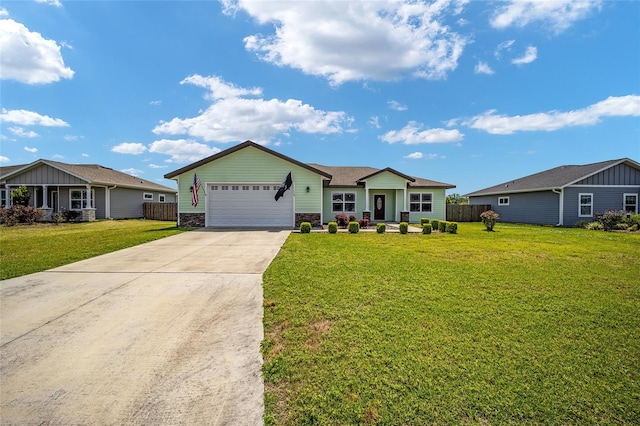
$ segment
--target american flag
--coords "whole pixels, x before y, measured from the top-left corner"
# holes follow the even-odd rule
[[[191,188],[192,196],[192,206],[196,207],[198,203],[199,199],[198,197],[198,193],[201,183],[199,178],[196,173],[194,173],[194,177],[193,184]]]

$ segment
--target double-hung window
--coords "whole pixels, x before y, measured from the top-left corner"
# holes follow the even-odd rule
[[[593,194],[589,193],[579,193],[579,217],[593,217]]]
[[[508,196],[504,197],[498,197],[498,205],[501,206],[508,206],[510,201],[510,200]]]
[[[410,193],[410,212],[419,212],[428,213],[432,212],[433,197],[433,193]]]
[[[8,194],[8,190],[4,189],[0,189],[0,206],[7,206],[8,202],[8,197],[7,192]]]
[[[72,189],[70,191],[70,210],[79,210],[87,208],[89,199],[86,190]],[[94,199],[93,189],[91,192],[91,201],[95,200]],[[92,201],[91,205],[93,206],[94,204]]]
[[[627,193],[623,195],[623,208],[626,212],[635,213],[633,214],[638,213],[638,194],[633,194]]]
[[[356,212],[356,194],[352,192],[333,192],[332,195],[332,212]]]

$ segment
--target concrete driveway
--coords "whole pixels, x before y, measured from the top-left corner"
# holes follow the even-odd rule
[[[261,373],[260,343],[263,337],[262,318],[262,274],[289,235],[289,231],[220,231],[203,230],[188,232],[51,270],[0,282],[0,424],[49,424],[258,425],[263,423],[263,383]]]

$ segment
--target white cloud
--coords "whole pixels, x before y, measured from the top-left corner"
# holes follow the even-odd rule
[[[38,3],[41,3],[57,7],[59,8],[62,7],[60,0],[34,0]]]
[[[12,126],[13,127],[8,127],[8,130],[15,135],[19,137],[29,138],[33,138],[41,136],[39,134],[33,131],[25,131],[22,127]]]
[[[258,143],[266,144],[281,134],[287,135],[292,131],[312,134],[316,133],[327,134],[339,133],[352,124],[353,119],[340,111],[321,111],[292,98],[284,101],[276,99],[267,100],[242,97],[248,95],[254,96],[262,94],[262,88],[243,89],[224,82],[217,77],[203,77],[196,75],[183,80],[180,84],[190,83],[210,90],[205,98],[213,100],[212,105],[197,116],[190,118],[174,118],[166,123],[162,121],[152,131],[156,134],[185,135],[223,143],[243,141],[250,139]]]
[[[34,112],[25,110],[7,110],[2,108],[0,115],[0,121],[8,122],[20,125],[30,126],[32,125],[36,125],[48,127],[69,127],[69,124],[62,120],[57,118],[54,118]]]
[[[475,73],[478,74],[485,74],[490,75],[494,74],[494,72],[491,68],[486,62],[480,61],[476,64],[475,69]]]
[[[429,79],[443,79],[457,67],[459,58],[468,40],[443,24],[444,20],[460,12],[466,2],[435,1],[430,3],[423,1],[362,1],[344,2],[340,1],[258,2],[250,0],[224,0],[223,4],[225,13],[232,15],[242,9],[260,24],[274,25],[273,34],[255,34],[244,38],[245,48],[257,54],[263,61],[300,70],[307,74],[326,77],[332,85],[369,79],[387,81],[399,79],[407,75]]]
[[[64,138],[67,141],[77,141],[83,138],[82,136],[74,135],[65,135]]]
[[[381,126],[379,122],[379,117],[377,116],[372,116],[368,123],[369,124],[373,127],[379,129],[381,128]]]
[[[129,168],[120,170],[122,172],[136,177],[144,173],[144,171],[134,168]]]
[[[163,140],[154,141],[149,147],[149,152],[169,155],[172,157],[167,162],[180,163],[194,162],[215,154],[222,150],[191,140],[180,139],[176,140],[161,139]]]
[[[88,158],[90,157],[89,154],[83,153],[80,155],[84,158]]]
[[[152,100],[154,101],[150,101],[149,104],[150,105],[154,106],[158,106],[162,104],[162,101],[160,100]]]
[[[9,15],[8,11],[4,8],[1,8],[0,6],[0,17],[4,17]],[[6,158],[5,156],[4,158]]]
[[[125,154],[138,155],[146,152],[147,148],[144,144],[138,143],[130,143],[124,142],[112,147],[111,151],[116,153]]]
[[[0,163],[5,163],[10,162],[10,159],[8,157],[0,155]]]
[[[1,19],[0,24],[0,50],[2,54],[0,58],[0,68],[2,72],[1,78],[18,81],[29,84],[42,84],[58,81],[62,78],[71,79],[75,72],[65,65],[61,53],[61,48],[55,41],[46,39],[39,33],[31,31],[22,24],[10,19]]]
[[[426,158],[430,160],[437,159],[439,157],[443,159],[447,158],[445,157],[447,156],[438,156],[440,155],[433,153],[429,153],[431,154],[427,154]]]
[[[407,155],[402,158],[413,159],[422,159],[423,157],[423,156],[422,152],[414,152],[412,153]]]
[[[389,107],[390,108],[397,111],[403,111],[408,110],[408,107],[405,105],[401,104],[397,101],[393,100],[389,100],[387,103]]]
[[[496,59],[500,59],[502,54],[502,50],[510,51],[512,46],[515,42],[515,40],[508,40],[506,41],[501,43],[497,46],[495,52],[494,50],[494,55]]]
[[[153,169],[162,169],[168,167],[163,165],[157,165],[152,163],[148,165],[150,166],[149,167]]]
[[[382,140],[391,144],[398,142],[409,145],[428,143],[448,143],[461,141],[464,137],[462,133],[456,129],[450,129],[434,128],[425,130],[421,130],[423,125],[411,120],[403,129],[396,131],[397,130],[390,131],[379,137]]]
[[[528,46],[530,47],[527,47],[526,51],[522,57],[511,60],[512,64],[519,65],[531,63],[537,59],[537,48],[533,46]]]
[[[51,158],[55,160],[63,160],[65,157],[63,155],[59,154],[53,154]]]
[[[559,33],[572,26],[574,22],[585,18],[591,14],[594,10],[599,10],[602,4],[602,0],[555,0],[551,1],[531,0],[512,0],[506,4],[502,4],[497,10],[490,20],[491,25],[495,28],[502,29],[512,26],[523,27],[532,23],[537,22],[543,23],[546,28],[550,28],[554,33]]]
[[[472,118],[464,123],[469,127],[485,131],[492,134],[510,134],[523,131],[553,131],[568,127],[593,125],[601,121],[605,117],[640,116],[640,95],[628,95],[619,97],[611,97],[599,102],[581,109],[565,112],[554,111],[543,113],[537,113],[520,116],[497,115],[495,110],[491,110]]]
[[[34,147],[33,148],[31,147],[26,147],[25,145],[24,150],[31,153],[35,153],[38,152],[38,149]]]

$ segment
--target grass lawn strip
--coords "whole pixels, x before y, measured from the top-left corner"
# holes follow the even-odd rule
[[[4,226],[0,227],[0,279],[6,279],[42,271],[92,257],[184,232],[186,228],[177,228],[173,222],[146,220],[105,220],[92,222],[53,224],[23,225],[10,227]]]
[[[265,312],[265,338],[263,342],[266,424],[523,424],[638,424],[640,410],[640,235],[500,224],[493,233],[485,232],[481,224],[460,224],[458,234],[407,235],[391,234],[292,234],[264,276]]]

